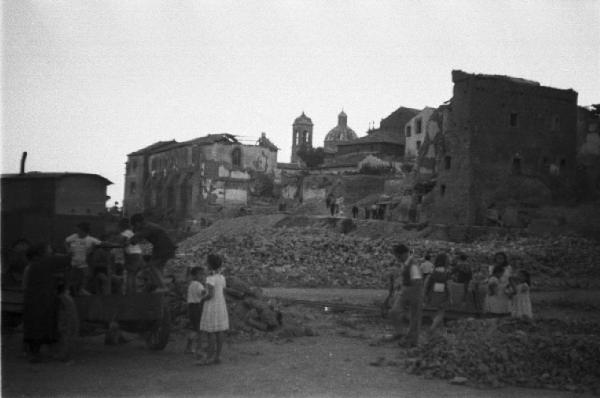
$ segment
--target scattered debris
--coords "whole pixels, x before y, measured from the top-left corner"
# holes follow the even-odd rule
[[[447,333],[434,336],[421,346],[410,351],[412,359],[405,364],[410,373],[439,378],[447,379],[454,384],[468,384],[495,387],[510,385],[577,391],[593,391],[600,392],[600,338],[597,334],[598,324],[590,322],[567,322],[556,320],[539,320],[535,322],[513,319],[504,320],[459,320],[450,325]]]

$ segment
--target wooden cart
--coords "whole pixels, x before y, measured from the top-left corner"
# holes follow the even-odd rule
[[[171,321],[169,307],[168,293],[160,293],[142,292],[131,294],[107,294],[113,290],[111,285],[113,265],[110,261],[106,266],[108,283],[105,294],[97,294],[73,297],[78,313],[80,324],[90,323],[104,325],[108,330],[111,324],[117,323],[119,328],[124,331],[143,334],[147,347],[153,350],[161,350],[165,348],[169,340]],[[7,327],[14,327],[20,324],[23,311],[24,292],[21,286],[2,286],[2,315],[3,325]],[[66,277],[68,270],[57,270],[56,277],[60,279]],[[118,246],[103,245],[99,250],[109,250]]]

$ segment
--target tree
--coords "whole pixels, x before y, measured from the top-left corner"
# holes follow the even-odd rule
[[[312,168],[317,167],[323,164],[325,156],[324,148],[319,147],[317,148],[301,148],[297,153],[298,157],[308,166],[306,167]]]

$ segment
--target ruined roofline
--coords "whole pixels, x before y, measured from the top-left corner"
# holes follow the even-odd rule
[[[571,88],[565,89],[557,88],[549,86],[545,86],[536,81],[520,78],[504,75],[478,74],[467,73],[461,70],[452,70],[452,79],[453,83],[457,83],[473,79],[476,80],[490,80],[501,81],[525,87],[535,87],[546,90],[551,90],[566,93],[573,93],[577,94],[577,92]]]
[[[181,142],[177,142],[176,140],[166,141],[160,141],[149,146],[129,154],[128,156],[147,155],[155,154],[165,152],[174,149],[192,145],[195,146],[200,146],[217,144],[238,145],[252,147],[260,145],[256,144],[242,144],[234,135],[226,133],[219,134],[209,134],[204,136]],[[272,149],[275,150],[274,144]]]

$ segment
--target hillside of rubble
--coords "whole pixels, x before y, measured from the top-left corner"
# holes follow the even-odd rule
[[[322,287],[385,288],[384,275],[394,260],[389,251],[395,242],[408,242],[419,258],[428,253],[435,255],[441,252],[458,251],[466,253],[469,262],[476,265],[490,265],[495,252],[505,251],[514,266],[530,270],[534,289],[591,288],[600,287],[600,264],[596,260],[600,254],[600,246],[595,241],[575,236],[548,238],[521,236],[494,236],[470,243],[456,243],[439,240],[426,239],[426,231],[404,230],[401,224],[372,220],[351,221],[344,219],[324,217],[290,216],[278,214],[266,216],[250,216],[221,221],[180,243],[178,257],[174,262],[174,268],[184,268],[203,263],[208,252],[217,252],[224,256],[227,272],[254,286],[265,287]]]

